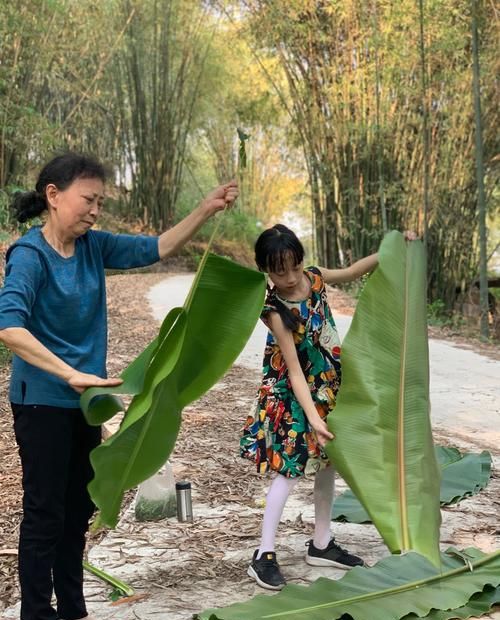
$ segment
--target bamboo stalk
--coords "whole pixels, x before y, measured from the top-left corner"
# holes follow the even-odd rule
[[[487,251],[486,206],[484,186],[483,140],[482,135],[482,130],[480,80],[478,24],[478,5],[477,0],[471,0],[472,17],[471,24],[472,34],[473,84],[475,128],[475,150],[477,193],[480,260],[480,281],[481,337],[486,340],[489,338],[488,309]]]

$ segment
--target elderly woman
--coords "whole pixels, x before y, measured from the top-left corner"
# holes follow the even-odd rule
[[[14,428],[23,470],[23,518],[20,530],[19,555],[19,576],[21,588],[21,620],[75,620],[88,617],[83,592],[83,559],[85,536],[94,507],[86,490],[92,475],[88,453],[100,443],[100,428],[88,426],[79,407],[79,393],[90,386],[112,386],[121,383],[120,379],[106,377],[107,321],[104,270],[144,267],[177,252],[213,213],[232,205],[239,193],[234,182],[216,188],[181,222],[159,236],[124,235],[92,230],[103,204],[106,176],[105,168],[92,158],[73,153],[67,153],[53,159],[41,171],[34,191],[16,195],[14,206],[22,223],[48,210],[45,225],[33,227],[8,249],[4,288],[0,292],[0,339],[14,354],[10,390],[10,399],[14,417]],[[57,600],[57,612],[51,604],[53,590]]]

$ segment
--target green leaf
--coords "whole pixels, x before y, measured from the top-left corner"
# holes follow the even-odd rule
[[[448,505],[459,501],[470,495],[474,495],[487,486],[491,472],[491,455],[486,450],[479,454],[468,453],[463,455],[455,448],[436,446],[436,456],[441,467],[441,477],[440,500],[441,505]],[[333,520],[345,521],[355,523],[369,523],[371,519],[351,490],[347,490],[335,500],[332,515]]]
[[[421,241],[405,242],[402,234],[392,230],[383,240],[379,253],[379,266],[368,280],[359,299],[350,329],[344,340],[342,359],[342,385],[333,415],[329,416],[329,426],[336,438],[327,444],[326,449],[331,461],[361,502],[392,553],[416,550],[437,565],[439,561],[439,529],[440,523],[439,494],[440,474],[433,446],[429,412],[429,369],[426,318],[426,272],[424,250]]]
[[[335,499],[332,511],[332,520],[361,524],[362,523],[371,523],[370,517],[352,491],[350,488]]]
[[[468,496],[474,495],[487,486],[491,473],[491,456],[489,452],[484,451],[479,454],[469,453],[465,454],[458,460],[443,466],[441,486],[441,504],[447,504],[456,503]]]
[[[241,170],[246,168],[247,164],[247,159],[245,142],[251,137],[239,128],[237,128],[238,137],[239,141],[239,169]]]
[[[486,586],[497,587],[500,582],[500,551],[487,555],[476,549],[470,548],[466,552],[473,557],[473,572],[458,556],[442,553],[440,557],[441,570],[439,570],[424,557],[413,552],[400,556],[390,556],[380,561],[372,568],[354,568],[338,581],[320,578],[308,586],[288,585],[280,593],[273,596],[259,595],[245,603],[238,603],[222,609],[209,609],[197,615],[198,620],[264,620],[337,620],[345,614],[354,620],[398,620],[410,614],[425,618],[433,609],[448,610],[462,608],[476,594],[483,591]]]
[[[181,308],[174,308],[169,313],[162,324],[158,338],[154,339],[146,348],[121,374],[123,381],[121,385],[114,388],[90,388],[83,393],[80,399],[80,404],[90,425],[100,425],[109,419],[119,411],[123,411],[125,407],[123,403],[115,394],[124,394],[133,395],[138,394],[142,391],[146,372],[158,346],[169,333],[182,310]]]
[[[113,587],[113,589],[110,595],[111,600],[117,600],[122,597],[131,597],[134,593],[133,588],[109,574],[86,561],[83,561],[83,568],[87,571]]]
[[[447,466],[461,459],[462,455],[458,449],[453,447],[438,446],[436,449],[436,454],[438,462],[441,467]]]
[[[263,274],[211,254],[202,263],[184,308],[173,309],[163,322],[159,337],[122,373],[125,387],[91,391],[101,397],[114,391],[135,393],[118,432],[92,451],[90,458],[96,475],[89,485],[89,491],[100,512],[100,522],[115,527],[124,492],[151,476],[167,459],[174,447],[181,421],[181,409],[202,395],[226,372],[243,348],[260,315],[265,295],[265,278]],[[116,410],[116,403],[108,398],[94,406],[86,393],[80,402],[87,418],[93,424],[105,419]]]
[[[183,309],[156,353],[154,360],[148,368],[144,380],[145,389],[134,397],[118,431],[90,453],[90,458],[95,474],[88,486],[89,493],[100,511],[97,523],[115,527],[124,493],[155,473],[167,459],[173,449],[180,424],[181,407],[178,402],[175,388],[167,380],[180,356],[187,326],[187,315]]]
[[[488,612],[496,604],[500,603],[500,587],[494,588],[490,586],[486,586],[484,590],[473,595],[467,604],[457,609],[444,611],[440,610],[433,610],[426,616],[426,620],[444,620],[476,618]],[[410,614],[403,619],[406,620],[412,620],[418,617],[414,614]]]

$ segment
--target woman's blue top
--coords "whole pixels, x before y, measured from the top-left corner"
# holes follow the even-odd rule
[[[8,249],[4,287],[0,291],[0,329],[11,327],[24,327],[52,352],[78,371],[106,377],[107,325],[105,269],[127,269],[146,266],[159,261],[158,238],[153,236],[113,234],[108,232],[92,230],[76,239],[74,256],[64,258],[50,246],[38,226],[32,228]],[[10,390],[10,401],[17,404],[34,404],[64,407],[79,407],[79,395],[63,380],[24,361],[14,354]]]

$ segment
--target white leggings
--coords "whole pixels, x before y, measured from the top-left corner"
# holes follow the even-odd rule
[[[283,510],[289,495],[298,482],[299,478],[288,478],[282,475],[278,474],[271,484],[267,495],[263,521],[261,541],[257,557],[259,558],[263,552],[274,552],[276,534]],[[328,466],[316,472],[314,486],[315,526],[313,542],[316,548],[323,549],[329,544],[331,536],[330,528],[332,507],[334,498],[335,472],[334,467]]]

